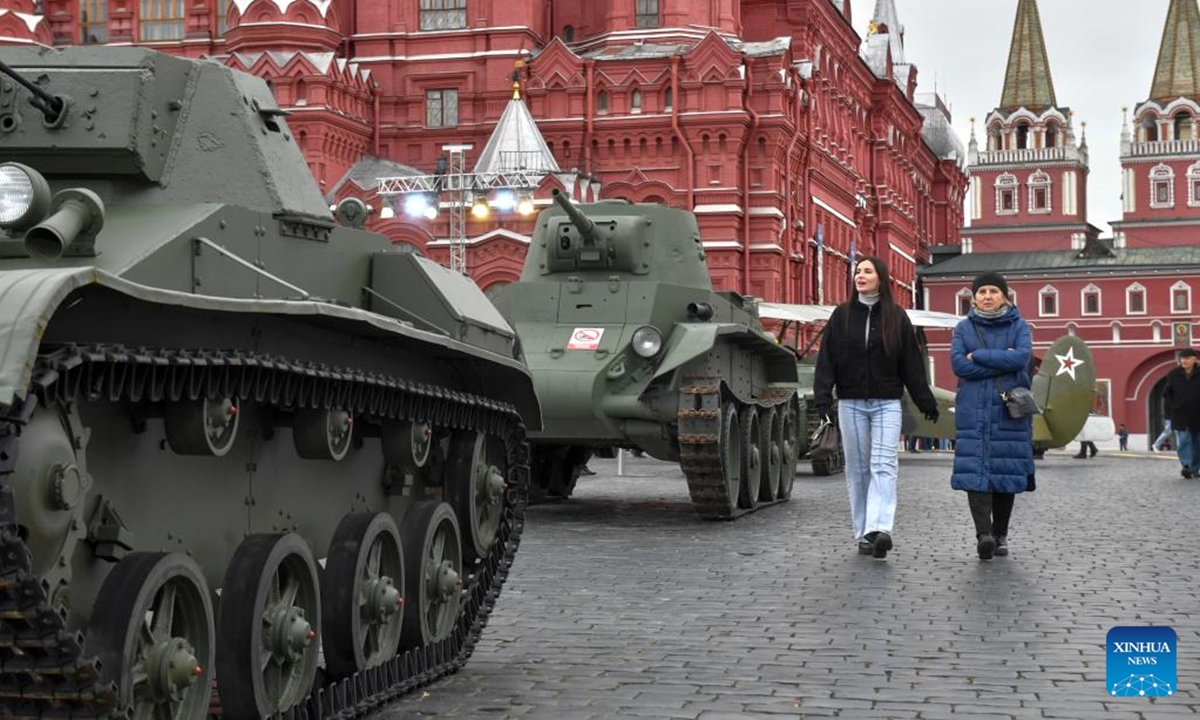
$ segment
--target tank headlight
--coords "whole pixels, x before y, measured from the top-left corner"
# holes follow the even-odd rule
[[[9,230],[23,230],[36,224],[43,219],[49,206],[50,192],[48,184],[42,175],[31,168],[18,163],[0,163],[0,227]]]
[[[632,347],[635,353],[641,357],[646,358],[651,358],[658,354],[662,348],[663,341],[661,333],[655,328],[651,326],[643,326],[635,331],[632,337]]]

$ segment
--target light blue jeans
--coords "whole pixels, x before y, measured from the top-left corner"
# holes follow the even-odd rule
[[[898,470],[898,447],[900,439],[902,414],[901,400],[877,400],[843,399],[838,401],[839,426],[846,458],[846,475],[852,523],[856,541],[868,533],[878,531],[892,533],[897,499],[896,486]]]
[[[1177,449],[1177,455],[1183,469],[1194,471],[1200,468],[1200,430],[1175,430]]]

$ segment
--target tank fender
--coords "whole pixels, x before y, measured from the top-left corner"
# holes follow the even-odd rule
[[[757,351],[768,357],[768,373],[773,383],[796,382],[798,378],[794,356],[767,336],[747,329],[744,325],[733,323],[710,323],[676,323],[666,342],[666,348],[651,380],[661,377],[709,351],[716,343],[719,338],[754,346]]]
[[[436,332],[428,332],[391,318],[360,309],[313,301],[231,299],[197,295],[150,287],[131,282],[94,267],[74,267],[0,272],[0,407],[9,407],[25,396],[30,385],[41,339],[53,316],[73,292],[90,285],[155,304],[231,313],[257,313],[280,316],[306,316],[317,322],[340,324],[380,338],[398,338],[439,346],[465,361],[483,360],[479,371],[489,373],[487,384],[495,387],[503,400],[514,405],[529,429],[541,429],[541,413],[528,369],[518,360],[486,351]]]

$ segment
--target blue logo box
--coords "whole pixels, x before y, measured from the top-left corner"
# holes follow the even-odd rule
[[[1111,696],[1126,697],[1163,697],[1173,695],[1177,687],[1177,636],[1172,628],[1164,626],[1134,627],[1119,626],[1109,629],[1106,641],[1106,672],[1107,690]]]

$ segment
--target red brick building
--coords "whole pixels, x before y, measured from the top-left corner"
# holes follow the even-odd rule
[[[286,0],[42,0],[38,16],[33,0],[1,0],[0,5],[23,13],[0,22],[9,41],[62,45],[98,42],[142,44],[176,54],[213,57],[269,80],[308,161],[331,201],[354,194],[381,208],[374,192],[378,175],[434,172],[444,144],[472,144],[465,161],[470,170],[512,96],[512,74],[517,63],[525,101],[561,171],[547,176],[535,195],[544,206],[550,187],[562,187],[578,199],[611,198],[663,202],[693,210],[698,215],[716,285],[776,300],[835,302],[847,296],[850,256],[877,254],[889,260],[903,301],[913,300],[916,266],[927,261],[929,245],[957,242],[965,193],[964,156],[940,99],[917,94],[917,70],[904,59],[903,32],[891,0],[879,0],[871,32],[865,41],[852,28],[849,3],[838,0]],[[467,219],[467,271],[485,287],[516,279],[533,221],[495,212],[486,220]],[[430,221],[400,214],[371,226],[440,260],[448,257],[448,213]]]
[[[1200,15],[1195,0],[1171,0],[1149,99],[1135,106],[1133,128],[1124,129],[1120,159],[1124,173],[1124,218],[1113,223],[1114,237],[1104,239],[1086,220],[1087,139],[1075,144],[1071,111],[1058,105],[1035,0],[1020,0],[1001,103],[985,120],[986,149],[972,136],[970,147],[970,227],[963,228],[962,245],[935,249],[936,264],[921,271],[927,308],[967,314],[972,277],[991,269],[1007,275],[1014,300],[1034,329],[1035,349],[1044,349],[1057,337],[1069,332],[1083,338],[1093,350],[1098,380],[1096,410],[1129,427],[1132,448],[1143,450],[1162,428],[1161,384],[1180,347],[1191,345],[1200,308],[1193,303],[1193,291],[1200,292],[1200,155],[1196,124],[1200,119]],[[931,342],[935,378],[943,387],[955,385],[948,358],[948,334]]]

